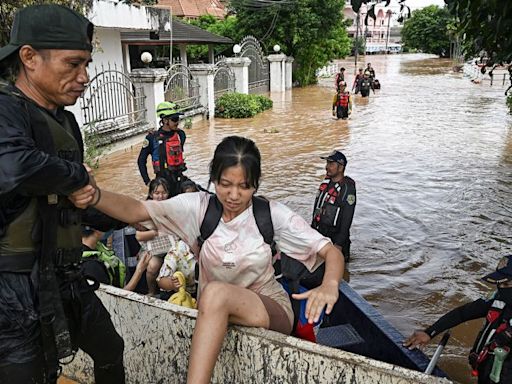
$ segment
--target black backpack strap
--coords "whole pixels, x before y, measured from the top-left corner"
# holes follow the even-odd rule
[[[272,250],[272,254],[275,255],[276,251],[276,244],[274,240],[274,230],[272,221],[269,201],[263,197],[253,196],[252,200],[253,206],[253,212],[255,219],[257,225],[260,233],[263,236],[265,243],[269,244]]]
[[[210,197],[207,209],[204,217],[200,227],[200,236],[198,236],[197,240],[199,248],[200,249],[204,243],[212,234],[216,228],[222,216],[223,210],[222,205],[216,196],[213,193]]]

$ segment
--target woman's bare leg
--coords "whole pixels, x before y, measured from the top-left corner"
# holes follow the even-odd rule
[[[270,321],[266,308],[257,294],[247,289],[220,282],[210,282],[201,293],[198,311],[198,316],[193,335],[189,360],[187,384],[206,384],[210,382],[214,367],[227,330],[228,323],[249,326],[268,328]]]

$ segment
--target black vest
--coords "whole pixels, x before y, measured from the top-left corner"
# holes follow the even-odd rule
[[[39,209],[42,199],[32,198],[29,203],[7,226],[5,230],[5,235],[0,238],[0,271],[21,272],[30,272],[40,249],[41,239],[41,219]],[[61,123],[49,112],[37,106],[22,95],[7,87],[1,87],[0,92],[19,98],[26,109],[30,122],[30,131],[26,134],[33,138],[39,150],[69,161],[83,162],[81,150],[73,134],[71,116],[63,113],[63,122]],[[78,262],[81,256],[81,239],[80,214],[66,196],[48,195],[45,203],[58,213],[56,242],[57,252],[56,266]]]

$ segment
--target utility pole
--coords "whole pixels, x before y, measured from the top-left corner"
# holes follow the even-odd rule
[[[359,34],[360,14],[360,10],[358,10],[356,20],[356,34],[354,48],[355,46],[355,60],[354,75],[358,74],[357,73],[358,60],[359,44]]]
[[[387,29],[386,42],[385,51],[386,49],[386,54],[388,54],[388,48],[390,37],[390,20],[392,15],[392,11],[388,10],[387,15],[388,13],[388,22]]]

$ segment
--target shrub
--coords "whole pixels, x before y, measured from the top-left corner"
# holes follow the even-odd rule
[[[250,95],[238,93],[226,93],[219,98],[216,102],[215,117],[234,118],[246,118],[255,116],[258,113],[271,108],[273,104],[272,100],[262,95]]]

